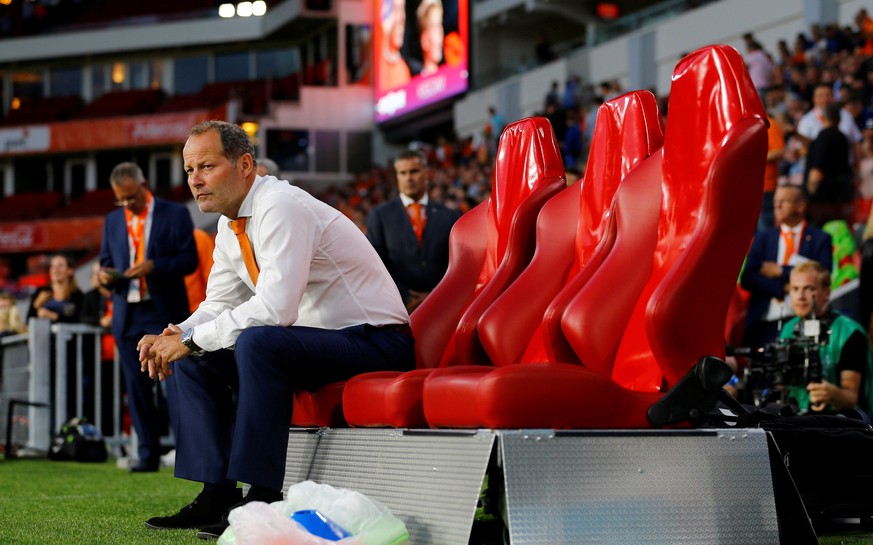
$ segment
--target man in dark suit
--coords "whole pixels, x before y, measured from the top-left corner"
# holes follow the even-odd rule
[[[253,143],[239,125],[213,120],[192,127],[182,152],[189,186],[202,213],[220,212],[213,265],[209,275],[206,299],[186,321],[166,325],[159,335],[145,335],[139,343],[142,368],[152,377],[174,382],[179,402],[177,446],[174,472],[177,477],[204,484],[196,499],[173,515],[153,517],[144,522],[151,529],[197,528],[201,539],[217,539],[228,527],[227,513],[238,503],[281,501],[294,392],[296,388],[313,389],[369,371],[408,371],[415,366],[414,344],[405,307],[387,270],[358,227],[342,213],[299,188],[271,176],[257,177]],[[244,498],[237,482],[251,485]]]
[[[423,155],[415,151],[407,151],[400,154],[394,162],[399,192],[399,196],[373,209],[367,220],[367,237],[375,248],[399,288],[407,309],[411,314],[443,277],[448,266],[449,250],[448,240],[452,227],[461,213],[429,199],[427,165]]]
[[[105,222],[100,257],[101,269],[99,273],[101,285],[111,287],[113,308],[112,330],[119,352],[132,422],[138,438],[138,463],[130,468],[133,472],[158,470],[161,455],[160,442],[162,424],[154,393],[155,381],[141,372],[137,343],[144,335],[185,319],[189,311],[184,276],[197,268],[198,259],[193,234],[193,224],[188,210],[179,204],[155,198],[148,189],[141,169],[135,163],[121,163],[114,168],[110,176],[110,182],[119,208],[108,215]],[[168,406],[172,421],[175,402],[174,382],[170,381],[166,386]]]
[[[829,235],[806,221],[807,197],[804,188],[790,186],[777,187],[774,196],[774,214],[778,227],[756,232],[741,278],[742,285],[751,295],[748,306],[744,342],[747,346],[760,347],[775,340],[779,335],[778,323],[792,317],[792,310],[786,295],[791,271],[796,264],[810,260],[819,261],[829,272],[832,267],[832,241]]]

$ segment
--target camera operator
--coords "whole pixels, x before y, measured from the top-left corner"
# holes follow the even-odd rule
[[[831,282],[830,273],[819,262],[807,261],[796,265],[790,274],[789,289],[791,303],[796,316],[785,324],[781,332],[781,338],[785,339],[809,335],[809,330],[804,322],[819,320],[820,332],[818,338],[822,381],[810,382],[806,387],[788,386],[790,395],[797,403],[801,411],[809,410],[818,412],[826,410],[838,411],[857,408],[869,414],[871,389],[868,383],[873,363],[868,338],[862,327],[852,319],[828,309]]]

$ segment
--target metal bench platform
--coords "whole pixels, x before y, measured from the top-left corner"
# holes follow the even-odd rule
[[[509,537],[513,545],[542,544],[731,544],[744,545],[780,543],[766,436],[760,429],[714,430],[625,430],[605,431],[324,429],[291,429],[284,487],[308,479],[358,491],[384,503],[407,524],[412,544],[468,544],[480,490],[492,455],[504,474]]]

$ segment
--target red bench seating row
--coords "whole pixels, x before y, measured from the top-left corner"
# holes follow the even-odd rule
[[[51,211],[61,207],[63,200],[63,195],[58,192],[34,192],[30,193],[17,193],[0,199],[0,221],[19,221],[38,220],[47,217]]]
[[[10,126],[46,123],[68,120],[76,116],[83,109],[83,100],[77,96],[62,96],[60,97],[22,97],[20,107],[16,109],[10,109],[6,116],[0,119],[0,126]]]
[[[122,116],[145,115],[214,108],[233,98],[240,99],[243,114],[259,116],[267,113],[269,100],[299,100],[300,75],[295,73],[269,82],[264,79],[211,83],[196,93],[168,96],[162,89],[121,90],[105,93],[90,103],[84,104],[81,98],[76,96],[54,97],[25,97],[18,109],[12,110],[0,120],[0,126],[15,126],[31,124],[60,122],[72,119],[91,119]]]
[[[444,283],[464,284],[454,271],[467,257],[489,252],[498,239],[477,236],[486,229],[484,213],[475,209],[460,220],[452,234],[451,268],[441,284],[412,316],[420,369],[404,375],[366,374],[352,379],[342,390],[343,415],[351,425],[518,428],[636,428],[675,422],[676,416],[666,404],[674,392],[697,380],[703,396],[712,395],[712,385],[704,375],[712,368],[725,381],[724,364],[714,369],[706,357],[724,357],[723,329],[728,306],[758,215],[766,152],[766,116],[738,52],[727,46],[710,46],[687,56],[674,71],[669,107],[670,114],[662,144],[655,99],[644,92],[631,93],[605,105],[599,114],[588,170],[582,181],[552,198],[539,215],[537,253],[515,281],[498,287],[480,302],[477,298],[490,290],[442,290]],[[542,180],[536,174],[561,169],[559,156],[541,152],[553,146],[551,133],[534,118],[509,127],[515,131],[538,134],[543,137],[501,141],[496,170],[503,185],[487,205],[495,209],[513,208],[513,220],[501,228],[525,223],[523,209],[537,208],[533,200],[525,203],[522,188]],[[440,311],[452,316],[460,302],[473,295],[469,308],[483,307],[469,322],[462,319],[452,332],[454,347],[436,341],[433,329],[452,329]],[[338,386],[332,385],[333,398],[310,397],[308,401],[337,403]],[[467,280],[482,277],[475,260],[467,269]],[[309,408],[309,415],[327,416],[340,411]],[[303,422],[295,418],[295,424],[335,425],[339,422]]]
[[[53,210],[48,217],[57,218],[85,217],[92,216],[104,216],[114,208],[114,203],[115,197],[113,191],[109,188],[100,188],[83,194],[77,198],[72,200],[67,206]]]
[[[124,90],[108,92],[100,96],[84,107],[75,117],[80,119],[99,118],[121,116],[140,115],[153,112],[166,98],[166,93],[160,89],[140,89],[136,90]]]

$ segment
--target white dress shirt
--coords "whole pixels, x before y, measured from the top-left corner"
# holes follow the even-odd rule
[[[304,190],[271,176],[258,177],[241,205],[238,217],[248,217],[246,228],[260,272],[256,288],[246,269],[236,237],[229,226],[230,219],[223,215],[219,220],[213,266],[208,279],[206,299],[190,317],[178,326],[183,330],[194,327],[193,341],[205,351],[232,348],[243,329],[259,325],[306,326],[329,329],[338,329],[361,324],[384,325],[408,323],[409,318],[396,286],[375,250],[357,226],[337,210],[313,197]]]
[[[812,140],[816,138],[823,128],[822,119],[824,114],[816,108],[814,108],[802,116],[797,125],[797,131],[800,135]],[[850,157],[851,155],[851,144],[858,143],[864,139],[854,120],[851,115],[844,109],[840,109],[840,122],[838,127],[840,131],[848,139],[850,146]]]
[[[807,224],[805,220],[793,227],[790,227],[784,224],[780,225],[781,234],[778,242],[776,263],[781,265],[785,264],[787,247],[785,237],[789,235],[793,238],[794,243],[793,247],[794,251],[787,259],[787,264],[793,267],[802,262],[809,259],[799,254],[799,249],[802,243],[802,239],[805,228]],[[771,298],[769,308],[764,320],[771,321],[786,320],[793,316],[793,310],[791,304],[790,294],[786,293],[782,299]]]

